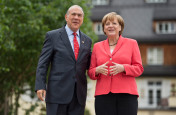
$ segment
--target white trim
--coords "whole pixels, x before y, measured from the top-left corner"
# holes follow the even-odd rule
[[[92,0],[92,4],[95,5],[108,5],[109,4],[109,0]]]
[[[168,1],[166,0],[145,0],[146,3],[166,3]]]

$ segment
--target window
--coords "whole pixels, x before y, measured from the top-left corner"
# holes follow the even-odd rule
[[[166,3],[168,1],[166,0],[145,0],[146,3]]]
[[[167,107],[168,105],[168,101],[169,97],[171,94],[171,81],[167,78],[163,77],[162,79],[162,77],[152,76],[152,78],[148,77],[142,79],[138,81],[137,82],[138,87],[139,95],[140,98],[138,99],[139,103],[137,104],[139,104],[139,108],[142,109],[151,109]]]
[[[103,35],[104,34],[102,28],[103,30],[102,25],[102,23],[101,22],[97,22],[96,24],[95,22],[94,29],[95,33],[99,35]]]
[[[161,96],[162,82],[160,81],[148,81],[148,105],[153,106],[154,107],[162,105],[161,104]]]
[[[176,96],[176,84],[174,83],[172,83],[171,86],[171,96]]]
[[[149,104],[153,104],[153,90],[149,90]]]
[[[147,64],[150,65],[162,65],[163,63],[163,59],[164,61],[163,56],[163,48],[157,47],[150,47],[152,48],[148,48],[147,55]]]
[[[108,5],[109,1],[110,0],[92,0],[92,4],[95,5]]]
[[[156,22],[156,33],[159,34],[175,34],[176,32],[176,22],[171,22],[167,21],[169,22],[165,21],[161,21],[163,22]]]

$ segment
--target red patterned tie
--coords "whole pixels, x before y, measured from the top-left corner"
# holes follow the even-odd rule
[[[74,49],[75,59],[77,60],[79,52],[79,45],[77,39],[77,33],[74,32],[73,34],[74,36],[74,40],[73,38],[74,44]]]

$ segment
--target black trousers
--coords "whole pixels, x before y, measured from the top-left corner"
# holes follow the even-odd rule
[[[47,115],[84,115],[85,106],[79,104],[76,93],[76,86],[75,89],[74,94],[72,100],[69,104],[64,104],[50,103],[46,103],[46,107]]]
[[[132,95],[124,93],[119,93],[119,94],[114,93],[110,93],[106,95],[100,95],[95,97],[95,111],[96,115],[137,115],[138,105],[137,95]]]

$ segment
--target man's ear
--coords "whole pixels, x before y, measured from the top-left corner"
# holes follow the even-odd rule
[[[68,18],[67,14],[65,14],[65,19],[67,23],[67,18]]]

